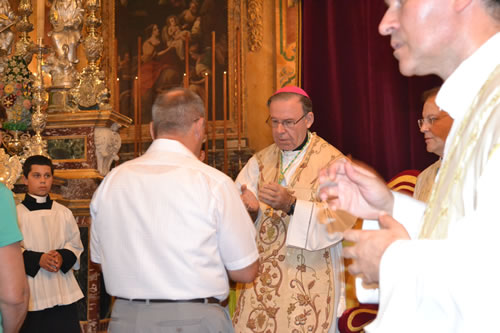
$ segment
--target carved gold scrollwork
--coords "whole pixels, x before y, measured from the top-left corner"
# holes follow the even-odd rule
[[[263,22],[263,0],[248,0],[247,20],[248,26],[248,31],[249,39],[248,37],[249,49],[252,53],[260,50],[262,46],[263,40],[264,31]]]

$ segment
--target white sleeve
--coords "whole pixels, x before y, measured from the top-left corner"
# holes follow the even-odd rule
[[[393,218],[403,225],[409,234],[411,239],[417,239],[420,231],[423,219],[423,216],[426,206],[424,202],[417,200],[407,195],[403,194],[393,191],[394,199]]]
[[[90,251],[91,261],[100,264],[101,262],[101,248],[97,230],[98,220],[97,212],[98,212],[97,206],[99,202],[98,195],[99,197],[100,190],[106,180],[106,178],[97,189],[94,194],[90,204],[90,213],[91,217],[90,234]]]
[[[255,262],[259,256],[255,240],[256,236],[256,230],[241,200],[236,187],[234,183],[230,179],[218,185],[214,192],[216,193],[218,226],[217,233],[220,252],[223,263],[228,270],[237,270],[245,268]]]
[[[393,217],[404,226],[412,239],[418,238],[418,235],[421,225],[422,216],[425,209],[425,204],[422,202],[414,199],[410,196],[393,191],[394,199]],[[379,303],[379,289],[372,286],[366,286],[362,284],[361,278],[356,278],[356,295],[360,303]],[[378,230],[379,228],[378,220],[365,220],[363,223],[363,230]]]
[[[65,242],[64,249],[70,250],[76,257],[76,261],[72,268],[77,271],[80,267],[80,257],[84,249],[81,239],[80,232],[76,221],[71,211],[65,207],[63,214],[65,221],[64,222],[66,226],[65,235]]]
[[[415,332],[427,331],[421,325],[432,326],[434,332],[485,332],[492,329],[491,322],[483,318],[497,318],[497,303],[500,298],[500,285],[497,280],[500,275],[500,264],[498,257],[500,246],[498,239],[500,232],[500,225],[498,215],[498,189],[500,185],[498,174],[500,167],[500,151],[491,156],[478,182],[475,206],[470,209],[461,220],[455,221],[447,240],[422,240],[398,241],[389,246],[382,258],[380,270],[380,300],[379,315],[366,332],[395,332],[397,325],[404,323],[405,327],[412,327]]]

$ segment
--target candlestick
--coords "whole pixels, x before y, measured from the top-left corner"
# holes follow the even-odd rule
[[[225,70],[223,73],[223,135],[224,163],[224,171],[227,175],[228,169],[228,162],[227,141],[227,73]]]
[[[37,40],[42,39],[43,39],[44,35],[45,17],[45,0],[37,0]]]

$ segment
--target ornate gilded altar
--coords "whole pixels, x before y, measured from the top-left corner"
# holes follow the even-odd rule
[[[105,328],[103,305],[100,274],[89,260],[88,247],[90,219],[89,202],[100,181],[113,166],[137,155],[146,150],[150,141],[146,106],[141,122],[133,113],[127,114],[120,104],[134,103],[134,95],[123,88],[127,73],[118,70],[126,60],[116,35],[116,22],[122,5],[131,1],[69,0],[0,0],[0,36],[0,98],[6,102],[9,118],[2,122],[8,124],[9,137],[0,150],[0,181],[10,184],[17,193],[25,191],[19,179],[22,160],[32,153],[45,153],[52,157],[57,166],[52,196],[70,208],[76,216],[86,250],[82,259],[82,268],[78,273],[78,279],[87,297],[79,304],[83,331],[94,332]],[[300,12],[298,2],[293,0],[227,0],[227,35],[218,32],[217,38],[226,39],[226,44],[217,44],[218,50],[226,52],[224,66],[216,67],[220,87],[222,83],[222,70],[227,72],[227,103],[222,103],[222,93],[219,87],[217,111],[214,116],[211,100],[207,105],[207,146],[209,163],[235,176],[251,153],[268,145],[272,140],[270,129],[264,124],[267,117],[266,100],[274,90],[286,84],[299,84],[297,50],[300,46],[300,28],[297,24]],[[196,62],[195,40],[191,39],[185,58],[190,58],[191,62],[191,84],[203,85],[206,81],[195,82],[196,69],[203,73]],[[188,6],[190,1],[161,0],[158,4],[184,3]],[[212,1],[198,0],[198,13]],[[192,20],[190,29],[199,29],[199,22]],[[136,1],[136,15],[141,15],[140,1]],[[128,76],[132,87],[136,72]],[[227,115],[224,119],[223,104],[227,104]],[[224,167],[225,152],[230,165]],[[125,148],[136,145],[136,151]],[[174,47],[176,55],[180,51]]]

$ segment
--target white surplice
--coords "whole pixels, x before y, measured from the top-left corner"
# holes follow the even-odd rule
[[[497,33],[461,64],[442,86],[436,100],[439,107],[447,111],[454,120],[446,145],[442,165],[431,198],[424,225],[422,218],[424,211],[420,202],[396,194],[393,216],[408,228],[412,241],[396,241],[387,249],[382,258],[380,270],[380,306],[377,319],[365,329],[368,333],[415,332],[476,332],[497,331],[497,325],[490,320],[497,315],[497,302],[500,297],[500,287],[498,280],[500,272],[498,235],[500,231],[500,219],[498,215],[498,192],[500,185],[500,34]],[[358,289],[358,297],[362,297],[363,290]]]

